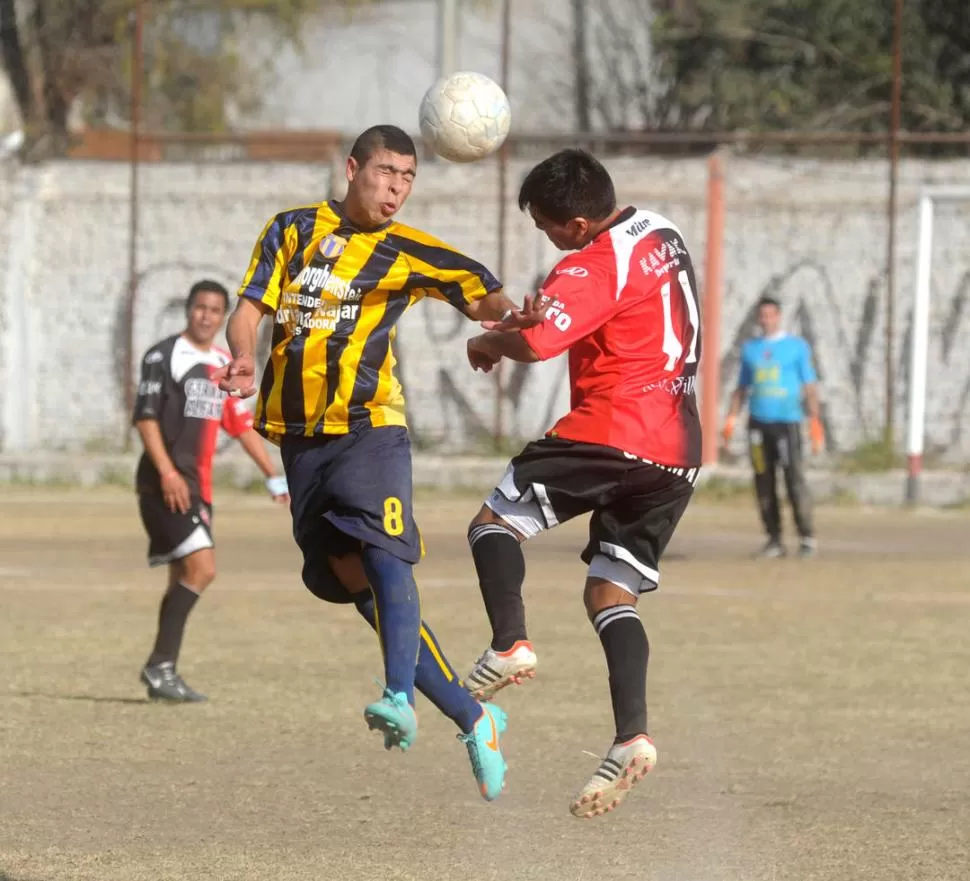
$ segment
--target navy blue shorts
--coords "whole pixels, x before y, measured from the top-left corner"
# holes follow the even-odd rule
[[[362,544],[379,547],[410,563],[417,563],[422,558],[422,542],[413,515],[411,447],[407,430],[401,426],[372,427],[358,424],[348,434],[311,437],[283,437],[281,445],[281,455],[290,492],[294,537],[304,556],[303,581],[315,595],[332,602],[351,602],[351,595],[336,581],[328,561],[328,557],[341,557],[360,550]]]

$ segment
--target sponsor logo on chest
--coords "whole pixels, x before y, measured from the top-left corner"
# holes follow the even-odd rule
[[[188,378],[184,384],[185,398],[184,417],[221,421],[226,393],[219,389],[216,384],[205,378]]]

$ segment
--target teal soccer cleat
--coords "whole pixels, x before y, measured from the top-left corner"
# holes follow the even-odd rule
[[[507,715],[500,707],[490,704],[482,707],[483,713],[469,734],[459,735],[458,739],[466,746],[479,789],[484,800],[491,801],[499,797],[504,787],[507,766],[499,746],[499,735],[507,729]]]
[[[389,750],[395,746],[399,747],[406,752],[416,739],[418,726],[416,713],[409,703],[404,693],[393,693],[389,689],[385,689],[383,698],[365,707],[364,716],[370,729],[381,731],[384,735],[385,749]]]

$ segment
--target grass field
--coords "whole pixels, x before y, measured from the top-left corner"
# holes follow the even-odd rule
[[[421,701],[422,738],[408,755],[386,753],[360,717],[381,672],[376,642],[350,609],[322,605],[302,588],[287,516],[259,496],[224,492],[216,499],[220,576],[192,616],[180,666],[188,681],[211,696],[206,706],[150,705],[136,679],[151,642],[162,576],[144,567],[145,544],[132,495],[119,489],[86,491],[3,488],[0,492],[0,658],[0,879],[12,881],[166,881],[177,879],[501,881],[782,881],[966,880],[970,875],[970,541],[967,513],[895,512],[836,507],[819,513],[822,554],[816,561],[752,561],[760,537],[750,499],[693,505],[670,549],[660,591],[640,604],[651,639],[650,711],[661,762],[616,814],[583,822],[568,815],[569,799],[595,768],[612,735],[604,662],[581,605],[583,524],[568,525],[530,545],[526,600],[541,669],[535,682],[501,695],[511,723],[503,744],[511,767],[508,792],[491,806],[480,799],[453,727]],[[486,625],[463,536],[475,499],[423,495],[418,506],[429,555],[417,570],[426,614],[458,669],[465,671],[486,643]]]

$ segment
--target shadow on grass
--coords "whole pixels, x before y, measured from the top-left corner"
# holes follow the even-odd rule
[[[138,705],[154,705],[157,701],[151,701],[147,698],[122,697],[74,694],[62,694],[26,691],[8,692],[7,695],[13,697],[44,698],[53,700],[87,702],[94,703],[131,704]],[[0,871],[0,881],[16,881],[16,879],[9,878]]]

